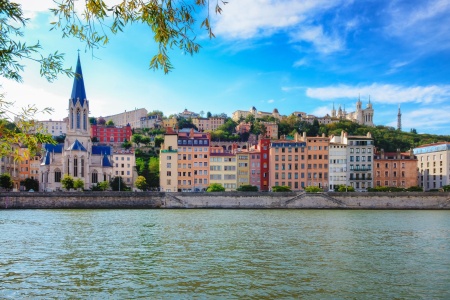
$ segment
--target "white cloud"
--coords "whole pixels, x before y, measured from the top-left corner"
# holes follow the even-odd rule
[[[221,36],[227,39],[242,40],[260,37],[268,36],[278,32],[309,26],[308,30],[302,30],[294,35],[296,41],[314,42],[315,46],[326,44],[328,52],[336,48],[337,43],[335,38],[331,38],[326,36],[321,27],[311,27],[310,24],[316,20],[317,15],[331,8],[338,6],[343,1],[339,0],[305,0],[301,1],[291,0],[286,1],[264,0],[234,0],[223,6],[223,13],[214,18],[213,28],[217,36]],[[328,46],[329,42],[333,46]]]
[[[272,99],[271,99],[266,102],[268,103],[274,103],[276,101]]]
[[[450,85],[411,86],[410,87],[390,84],[381,84],[375,83],[371,85],[361,86],[355,86],[341,85],[316,88],[306,88],[306,95],[311,98],[322,100],[330,100],[342,98],[354,99],[360,95],[370,95],[372,103],[373,102],[388,104],[409,103],[407,102],[422,103],[427,104],[445,101],[450,98]]]
[[[297,32],[291,32],[291,37],[294,42],[300,42],[304,41],[313,44],[317,51],[321,53],[326,54],[342,50],[343,48],[343,41],[336,35],[330,35],[325,33],[322,26],[310,26],[308,27],[304,26]]]
[[[300,59],[294,62],[293,66],[295,67],[299,67],[308,65],[308,61],[304,58],[303,58],[301,59]]]

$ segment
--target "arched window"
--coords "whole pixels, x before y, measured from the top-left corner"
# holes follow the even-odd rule
[[[74,168],[73,168],[74,170],[73,175],[74,177],[78,177],[78,159],[75,155],[74,160]]]
[[[80,177],[84,177],[82,178],[86,177],[84,176],[85,172],[84,159],[84,157],[82,157],[81,160],[81,170]]]
[[[98,183],[98,174],[97,170],[94,170],[92,174],[92,183],[96,183],[94,184]]]
[[[61,182],[61,170],[59,169],[55,169],[54,174],[54,182]]]
[[[83,115],[83,129],[86,130],[87,130],[87,115],[86,110],[84,110]]]
[[[79,129],[81,128],[81,113],[79,109],[78,109],[76,113],[76,128]]]

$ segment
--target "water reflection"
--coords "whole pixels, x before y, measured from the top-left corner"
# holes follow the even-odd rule
[[[0,298],[155,298],[159,299],[200,298],[239,298],[263,299],[286,298],[421,298],[450,299],[450,211],[341,211],[319,210],[26,210],[2,211],[0,225],[2,252],[0,259]]]

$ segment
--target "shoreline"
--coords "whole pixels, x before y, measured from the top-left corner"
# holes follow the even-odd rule
[[[391,192],[361,193],[356,192],[348,193],[329,192],[321,193],[291,192],[282,193],[264,192],[235,192],[201,193],[130,192],[77,192],[53,192],[49,193],[41,192],[37,193],[17,192],[0,193],[0,209],[133,209],[200,209],[204,208],[213,209],[400,209],[414,209],[418,210],[423,209],[450,210],[450,192],[407,192],[395,193]]]

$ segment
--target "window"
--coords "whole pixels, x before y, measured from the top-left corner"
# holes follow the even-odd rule
[[[58,169],[56,169],[54,175],[54,181],[57,182],[61,182],[61,171]]]
[[[98,173],[95,169],[91,175],[92,178],[91,179],[92,183],[98,183]]]
[[[74,159],[74,171],[73,175],[74,177],[78,177],[78,160],[76,156]]]

